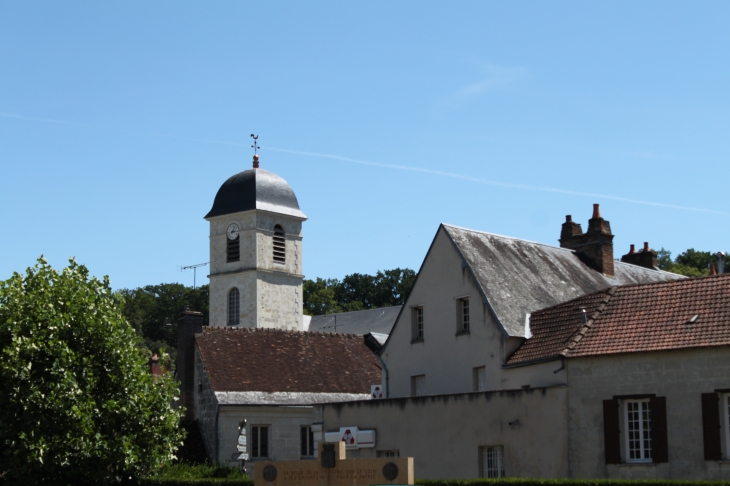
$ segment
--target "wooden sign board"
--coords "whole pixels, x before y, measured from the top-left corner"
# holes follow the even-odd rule
[[[319,459],[313,460],[289,461],[257,461],[255,468],[255,486],[352,486],[389,484],[410,485],[414,484],[414,477],[413,458],[345,459],[345,444],[341,442],[336,444],[336,457],[334,467],[323,468]],[[322,457],[322,443],[318,454]]]

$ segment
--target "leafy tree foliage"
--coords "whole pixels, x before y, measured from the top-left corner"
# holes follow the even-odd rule
[[[68,267],[58,273],[41,257],[35,266],[0,283],[0,472],[9,484],[99,484],[146,474],[169,462],[183,439],[178,424],[181,413],[171,407],[177,388],[171,376],[153,378],[146,365],[147,360],[137,344],[138,337],[120,312],[121,298],[112,292],[107,276],[102,281],[90,277],[87,269],[72,259]]]
[[[303,285],[304,299],[304,312],[309,315],[317,315],[385,307],[403,304],[415,280],[416,275],[413,270],[396,268],[392,270],[378,271],[376,275],[361,274],[357,273],[345,276],[341,281],[337,279],[327,279],[305,280]]]
[[[207,325],[209,302],[209,286],[205,285],[195,289],[177,283],[152,285],[134,289],[124,289],[119,291],[124,303],[122,310],[124,316],[142,338],[146,348],[152,352],[159,353],[164,349],[170,352],[174,358],[177,342],[177,337],[175,323],[179,314],[187,307],[192,310],[197,310],[202,312],[204,316],[204,325]]]
[[[673,260],[672,260],[670,251],[663,248],[658,252],[658,265],[661,269],[675,273],[691,277],[705,276],[709,274],[709,265],[713,263],[717,264],[717,258],[712,252],[706,251],[698,251],[691,248],[680,254]],[[726,255],[724,258],[724,265],[726,269],[730,271],[730,256]]]

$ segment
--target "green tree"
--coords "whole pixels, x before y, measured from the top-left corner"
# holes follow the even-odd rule
[[[708,251],[698,251],[691,248],[680,254],[673,260],[672,260],[670,251],[663,248],[657,252],[658,254],[658,265],[660,269],[690,277],[697,277],[709,275],[709,265],[713,263],[717,264],[717,257],[712,253]],[[730,256],[726,255],[724,258],[724,265],[726,270],[730,271]]]
[[[328,279],[304,280],[304,310],[307,315],[317,315],[377,308],[403,304],[415,280],[416,275],[413,270],[396,268],[392,270],[378,271],[376,275],[361,274],[357,273],[345,276],[342,281],[335,279]]]
[[[42,258],[23,275],[15,272],[7,281],[0,281],[0,458],[0,473],[13,484],[101,484],[150,473],[171,460],[182,441],[182,433],[178,427],[181,412],[171,407],[178,389],[171,376],[153,378],[146,365],[146,358],[137,344],[138,337],[120,313],[121,299],[111,290],[107,276],[101,281],[90,276],[87,269],[72,259],[68,267],[58,273]]]
[[[176,283],[152,285],[134,289],[123,289],[119,291],[123,301],[122,314],[143,339],[144,346],[152,352],[160,353],[163,349],[170,351],[174,358],[177,342],[176,328],[174,324],[179,314],[187,308],[201,311],[204,316],[204,326],[208,321],[209,295],[209,286],[205,285],[195,289]]]

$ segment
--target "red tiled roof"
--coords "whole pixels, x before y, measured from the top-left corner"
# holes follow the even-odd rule
[[[374,355],[365,345],[362,336],[343,334],[285,331],[280,330],[213,327],[204,327],[202,333],[196,335],[196,342],[214,392],[241,392],[250,391],[273,392],[350,393],[370,393],[370,386],[381,382],[380,365]]]
[[[507,365],[518,364],[560,356],[571,357],[730,345],[730,274],[657,283],[614,287],[535,312],[530,317],[531,337],[507,360]],[[582,325],[582,307],[586,309],[587,325]],[[689,322],[694,315],[698,316],[695,322]]]

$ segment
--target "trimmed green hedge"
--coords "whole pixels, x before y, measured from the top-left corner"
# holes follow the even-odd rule
[[[730,481],[697,481],[675,480],[629,480],[607,479],[542,479],[520,478],[508,478],[504,479],[460,479],[444,480],[416,479],[415,484],[419,486],[564,486],[689,486],[730,486]],[[228,486],[254,486],[254,480],[247,478],[230,479],[226,478],[190,478],[186,479],[178,478],[157,478],[139,481],[140,486],[199,486],[205,484],[224,484]]]

